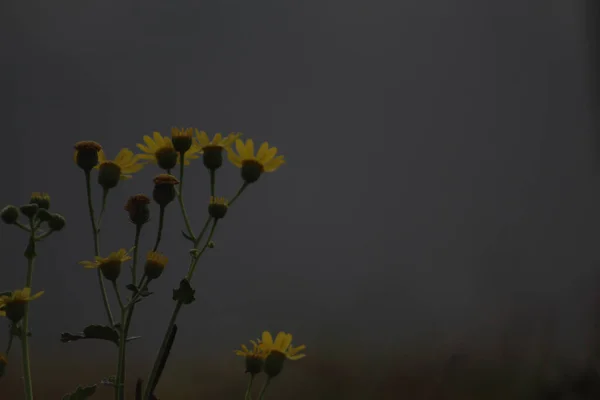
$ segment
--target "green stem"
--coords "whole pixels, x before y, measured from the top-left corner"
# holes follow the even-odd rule
[[[29,302],[25,302],[24,308],[24,312],[21,325],[21,335],[22,357],[24,381],[25,399],[28,400],[33,400],[33,394],[31,370],[30,365],[29,338],[28,334],[29,330]],[[28,247],[26,254],[28,267],[27,268],[26,283],[24,287],[31,288],[33,275],[34,261],[36,256],[35,251],[35,233],[33,224],[33,220],[30,220],[31,233]]]
[[[126,335],[124,329],[126,317],[126,310],[119,291],[116,281],[112,281],[112,285],[116,295],[121,312],[120,326],[119,337],[119,350],[117,374],[115,386],[115,400],[124,400],[124,375],[125,343]]]
[[[137,294],[132,297],[131,301],[122,311],[121,330],[119,338],[119,354],[117,380],[118,396],[117,400],[124,399],[125,376],[126,364],[126,349],[128,332],[135,306]],[[136,276],[138,257],[138,252],[139,242],[143,225],[136,225],[136,230],[134,242],[134,249],[132,265],[132,284],[136,285]]]
[[[97,224],[97,228],[99,234],[100,231],[101,223],[106,209],[107,199],[109,191],[109,189],[103,189],[102,202],[101,210],[100,212]]]
[[[25,231],[29,233],[30,232],[30,228],[27,227],[20,222],[19,221],[15,221],[14,225]]]
[[[271,381],[271,379],[272,378],[268,377],[265,382],[259,393],[258,399],[260,400],[264,400],[266,391]]]
[[[184,169],[184,159],[185,153],[181,151],[180,155],[181,159],[180,165],[179,188],[177,194],[178,200],[188,235],[195,240],[195,236],[184,205],[183,196]]]
[[[252,400],[251,393],[251,391],[254,379],[254,374],[250,374],[250,376],[245,394],[244,400]]]
[[[147,382],[143,400],[149,400],[152,393],[152,388],[156,386],[157,382],[156,381],[158,373],[160,368],[160,364],[169,343],[170,334],[183,304],[180,300],[176,304],[168,324],[167,329],[160,348],[157,354],[152,371]],[[211,231],[204,246],[197,256],[194,257],[191,263],[186,279],[189,281],[192,277],[199,259],[206,249],[212,238],[217,224],[217,220],[214,220]],[[197,249],[204,232],[210,221],[210,218],[205,225],[205,228],[196,241],[194,249]]]
[[[156,252],[159,246],[162,236],[162,232],[164,224],[164,219],[166,206],[160,206],[159,219],[159,224],[156,241],[154,246],[153,251]]]
[[[11,349],[12,347],[14,335],[13,336],[12,330],[11,330],[8,341],[7,346],[5,353],[6,357],[8,357]]]
[[[239,197],[242,193],[248,186],[249,185],[246,181],[240,188],[236,194],[231,200],[228,205],[229,205],[230,208],[233,204]]]
[[[36,242],[37,241],[40,241],[46,238],[51,235],[54,231],[52,230],[48,230],[50,231],[45,232],[39,236],[35,237]]]
[[[210,184],[211,196],[214,197],[215,195],[215,183],[216,179],[215,172],[214,168],[209,170],[210,174]]]
[[[99,256],[99,240],[94,211],[92,199],[91,188],[91,182],[90,171],[84,171],[85,173],[87,197],[88,202],[88,206],[92,227],[94,243],[94,250],[95,256]],[[101,293],[104,306],[110,325],[110,326],[114,326],[114,319],[110,307],[102,275],[100,270],[98,267],[97,272],[97,277]]]

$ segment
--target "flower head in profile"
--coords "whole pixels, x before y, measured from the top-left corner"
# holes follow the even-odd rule
[[[252,374],[252,375],[260,373],[262,370],[267,353],[260,345],[261,341],[259,340],[251,340],[252,348],[251,350],[244,344],[241,345],[241,350],[236,350],[234,351],[237,356],[241,356],[245,358],[246,366],[246,372]]]
[[[179,153],[184,153],[188,151],[192,147],[193,143],[193,128],[181,128],[173,127],[171,130],[171,140],[175,149]]]
[[[98,151],[98,156],[99,164],[95,168],[99,169],[98,182],[106,189],[110,189],[115,187],[120,180],[132,179],[132,174],[141,170],[144,165],[139,155],[135,155],[132,151],[126,148],[122,148],[118,153],[114,160],[108,160],[103,150]]]
[[[158,132],[154,132],[152,138],[147,135],[143,137],[145,144],[137,144],[137,146],[144,154],[139,155],[140,158],[155,163],[161,168],[168,171],[176,166],[179,162],[179,153],[173,143],[172,138],[168,137],[164,137]],[[184,154],[185,160],[183,165],[189,165],[190,161],[191,160],[199,158],[202,150],[192,139],[190,147]],[[191,138],[191,130],[189,133]]]
[[[236,147],[236,151],[228,147],[228,159],[236,166],[241,168],[242,178],[248,183],[252,183],[256,181],[263,172],[272,172],[278,169],[281,165],[285,163],[283,155],[276,156],[277,152],[277,147],[269,147],[267,142],[262,143],[255,155],[254,148],[254,144],[252,139],[247,139],[245,143],[238,138],[235,142]]]
[[[292,360],[297,360],[305,357],[305,354],[299,353],[306,348],[305,344],[297,347],[292,346],[292,335],[284,332],[279,332],[274,341],[269,331],[264,331],[262,335],[260,346],[267,355],[265,361],[264,371],[270,378],[277,376],[283,368],[284,361],[287,359]]]
[[[129,253],[126,249],[121,249],[116,252],[110,253],[108,257],[104,257],[96,256],[94,261],[81,261],[80,264],[89,269],[99,268],[103,275],[107,280],[114,281],[117,279],[120,274],[122,263],[132,259]]]
[[[149,280],[156,279],[161,276],[168,262],[168,257],[158,252],[151,251],[148,252],[144,269],[145,274]]]
[[[102,147],[101,145],[96,142],[92,141],[80,141],[75,144],[74,160],[77,165],[85,171],[88,172],[94,167],[98,164],[98,154]]]
[[[39,292],[32,296],[31,293],[31,288],[26,287],[21,290],[15,290],[9,295],[0,296],[0,316],[5,316],[15,323],[21,320],[24,314],[25,304],[40,297],[44,293],[43,291]]]
[[[196,139],[198,144],[203,151],[203,163],[208,169],[213,171],[222,166],[223,155],[222,157],[223,149],[229,149],[236,139],[238,139],[241,133],[231,133],[224,137],[218,132],[211,140],[206,132],[196,130]]]

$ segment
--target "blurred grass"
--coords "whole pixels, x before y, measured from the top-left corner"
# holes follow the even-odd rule
[[[267,396],[269,400],[281,399],[348,400],[358,399],[391,400],[403,399],[412,400],[463,400],[552,399],[566,399],[571,397],[539,397],[544,383],[557,382],[549,371],[554,370],[546,365],[527,364],[522,360],[498,357],[453,355],[435,360],[430,357],[388,357],[376,359],[349,357],[308,357],[300,362],[288,362],[282,374],[274,382]],[[246,383],[241,358],[230,357],[225,360],[174,361],[167,370],[157,392],[161,400],[242,399]],[[98,364],[88,369],[79,361],[41,359],[36,364],[34,379],[36,400],[59,399],[80,384],[86,385],[96,382],[114,367],[109,364]],[[20,364],[16,361],[8,376],[0,383],[0,400],[17,400],[23,397],[19,376]],[[144,379],[148,369],[130,364],[128,374],[130,392],[128,398],[133,399],[133,386],[138,375]],[[94,399],[112,399],[112,390],[107,387],[101,387]],[[579,400],[589,397],[572,397]]]

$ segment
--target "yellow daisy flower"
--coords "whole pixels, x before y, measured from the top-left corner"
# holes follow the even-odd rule
[[[157,164],[162,168],[169,171],[179,163],[179,155],[173,144],[172,139],[168,137],[164,137],[158,132],[154,132],[152,138],[145,134],[144,139],[145,145],[141,144],[137,144],[137,147],[145,153],[139,155],[140,159],[144,159]],[[184,165],[189,165],[190,161],[191,160],[199,158],[202,150],[197,143],[193,142],[189,150],[185,151],[185,160]]]
[[[211,140],[205,132],[196,130],[196,140],[198,144],[203,151],[203,162],[206,168],[213,171],[221,167],[223,159],[222,153],[224,149],[229,149],[234,142],[242,133],[231,133],[224,138],[219,132]]]
[[[102,149],[98,153],[99,164],[93,168],[100,170],[99,171],[98,181],[106,190],[114,187],[118,184],[119,180],[124,180],[131,179],[133,173],[140,171],[143,167],[144,163],[140,162],[141,159],[139,155],[135,155],[132,151],[126,148],[122,148],[118,153],[114,160],[107,160],[105,153]]]
[[[188,151],[191,147],[193,145],[192,128],[181,128],[173,127],[171,130],[171,140],[175,148],[178,153],[184,152],[184,153]]]
[[[168,262],[168,259],[169,258],[158,252],[151,251],[147,253],[146,265],[145,263],[144,271],[148,279],[151,280],[156,279],[161,276]]]
[[[110,253],[108,257],[104,257],[96,256],[94,261],[82,261],[78,264],[82,264],[85,268],[92,269],[99,268],[102,273],[107,280],[114,281],[117,279],[120,274],[122,263],[132,259],[129,253],[126,249],[121,249],[116,252]]]
[[[276,156],[277,152],[277,148],[273,147],[270,148],[267,142],[262,143],[255,156],[254,149],[254,144],[252,139],[247,139],[245,143],[238,138],[235,142],[237,153],[232,148],[227,148],[229,160],[236,166],[242,169],[242,177],[248,183],[255,182],[263,172],[272,172],[278,169],[281,165],[285,163],[283,155]]]
[[[198,131],[196,128],[196,138],[200,146],[203,150],[207,148],[217,148],[224,149],[230,147],[241,135],[241,133],[231,133],[224,137],[219,133],[215,134],[215,135],[211,141],[209,137],[205,131]]]
[[[303,345],[296,347],[292,347],[292,335],[284,332],[279,332],[274,341],[269,331],[264,331],[262,335],[261,347],[270,354],[270,353],[275,352],[281,353],[291,360],[297,360],[305,357],[305,354],[297,354],[301,351],[305,350],[307,346]]]
[[[261,341],[259,340],[255,341],[251,340],[253,347],[250,351],[247,346],[243,344],[241,346],[241,350],[236,350],[234,351],[237,356],[245,357],[246,368],[246,372],[252,374],[252,375],[260,373],[263,369],[264,361],[267,355],[266,351],[260,346]]]
[[[43,291],[39,292],[32,296],[31,295],[31,288],[26,287],[21,290],[16,290],[11,293],[11,295],[4,295],[0,297],[0,316],[4,316],[16,323],[24,316],[24,305],[29,302],[38,298],[44,293]]]

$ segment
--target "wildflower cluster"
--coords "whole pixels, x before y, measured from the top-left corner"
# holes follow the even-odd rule
[[[194,302],[195,291],[191,284],[199,260],[206,250],[214,248],[214,238],[217,227],[248,186],[258,181],[263,174],[275,171],[284,164],[284,156],[277,155],[278,149],[262,142],[256,153],[253,139],[240,140],[241,133],[216,134],[211,138],[206,132],[191,128],[173,127],[170,136],[164,136],[158,132],[144,136],[142,142],[136,144],[139,154],[127,148],[122,149],[110,160],[102,146],[95,141],[80,141],[75,144],[73,158],[75,165],[83,171],[86,191],[86,201],[91,224],[93,252],[87,260],[79,262],[85,269],[94,270],[107,323],[87,326],[79,333],[62,332],[61,339],[64,343],[87,339],[111,341],[118,347],[115,375],[103,382],[113,387],[115,400],[125,400],[127,344],[138,337],[129,336],[129,332],[136,307],[151,294],[151,283],[161,277],[170,260],[160,246],[170,203],[177,203],[185,228],[182,232],[185,239],[191,242],[190,263],[173,292],[174,308],[155,360],[145,381],[138,380],[136,387],[136,398],[146,400],[157,399],[155,391],[166,364],[177,333],[176,321],[181,308]],[[29,239],[25,254],[29,265],[25,288],[0,294],[0,315],[9,320],[11,337],[18,336],[22,341],[26,400],[33,399],[32,381],[29,369],[28,328],[29,302],[41,296],[41,291],[32,296],[31,281],[33,261],[37,255],[36,243],[65,227],[65,219],[59,214],[49,212],[50,198],[46,193],[34,193],[28,203],[19,207],[7,206],[0,213],[2,221],[28,233]],[[130,196],[124,203],[127,218],[132,224],[133,243],[107,253],[100,253],[101,233],[100,228],[112,190],[141,171],[152,167],[159,169],[148,182],[152,184],[151,194],[138,193]],[[260,395],[262,400],[269,382],[282,371],[284,359],[301,359],[304,346],[295,347],[291,345],[292,335],[280,332],[274,341],[268,332],[264,332],[260,340],[252,341],[252,351],[245,346],[235,354],[245,356],[246,370],[253,377],[263,372],[268,376]],[[204,167],[209,173],[207,211],[206,220],[199,231],[195,230],[184,204],[185,171],[201,158]],[[224,166],[224,154],[232,165],[240,170],[241,181],[239,190],[229,199],[216,193],[217,171]],[[157,222],[154,246],[145,252],[145,260],[141,261],[140,236],[152,220]],[[68,398],[89,398],[97,391],[97,385],[77,388]],[[93,185],[94,179],[101,189],[100,212],[96,213]],[[9,345],[6,354],[0,354],[0,377],[8,364]],[[118,306],[115,313],[111,304],[111,291]],[[153,219],[153,202],[158,209],[157,218]],[[246,400],[252,398],[249,384]],[[23,215],[27,221],[19,220]]]

